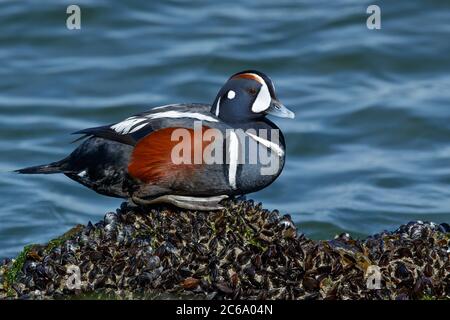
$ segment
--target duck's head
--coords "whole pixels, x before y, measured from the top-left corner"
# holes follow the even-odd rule
[[[294,113],[288,109],[276,98],[274,85],[268,76],[261,72],[253,70],[247,70],[232,75],[218,93],[211,110],[216,116],[226,122],[244,122],[253,121],[266,116],[268,114],[280,117],[291,118],[295,117]]]

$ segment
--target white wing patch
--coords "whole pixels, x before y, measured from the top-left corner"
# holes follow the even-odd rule
[[[152,108],[152,110],[157,110],[164,109],[170,107],[178,107],[181,105],[177,104],[168,104],[170,105],[165,105]]]
[[[110,127],[112,129],[121,134],[128,134],[133,127],[134,126],[143,122],[147,120],[144,118],[139,117],[135,117],[133,116]]]
[[[161,118],[189,118],[196,119],[201,121],[218,122],[217,118],[196,112],[185,112],[175,111],[171,110],[162,112],[154,113],[142,116],[133,116],[126,119],[110,127],[115,131],[120,134],[128,134],[137,131],[147,125],[149,120]]]
[[[137,131],[146,126],[149,123],[146,121],[144,121],[144,123],[138,125],[128,132],[128,133],[132,133]]]
[[[146,118],[150,119],[165,118],[192,118],[203,121],[218,122],[218,119],[215,118],[210,116],[195,112],[190,112],[170,111],[165,111],[167,112],[163,112],[152,114],[147,115]]]

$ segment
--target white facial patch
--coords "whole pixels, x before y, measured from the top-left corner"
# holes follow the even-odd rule
[[[231,90],[229,92],[228,90],[227,98],[231,100],[232,99],[234,99],[236,95],[235,91]]]
[[[267,85],[263,79],[262,81],[260,90],[252,106],[252,111],[255,113],[259,113],[264,111],[268,109],[270,106],[272,98],[271,97],[270,92]]]

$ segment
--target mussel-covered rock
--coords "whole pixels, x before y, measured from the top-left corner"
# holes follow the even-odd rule
[[[141,208],[129,206],[125,203],[115,212],[107,213],[101,222],[76,227],[61,237],[43,245],[27,246],[17,259],[0,261],[0,298],[47,299],[95,298],[120,299],[151,299],[179,297],[201,299],[448,299],[450,295],[450,226],[445,223],[440,225],[418,221],[409,223],[392,232],[384,232],[362,240],[353,239],[349,234],[344,233],[328,241],[313,241],[298,233],[289,215],[281,215],[276,211],[268,211],[250,201],[228,201],[223,210],[212,212],[187,211],[168,207]]]

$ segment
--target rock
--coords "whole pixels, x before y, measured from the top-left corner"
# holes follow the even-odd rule
[[[80,225],[45,245],[30,245],[14,260],[5,259],[0,265],[0,298],[54,299],[91,298],[127,299],[167,299],[180,297],[202,299],[448,299],[450,295],[449,228],[445,223],[440,225],[424,222],[411,222],[392,232],[386,231],[363,240],[356,240],[344,233],[330,241],[314,241],[298,234],[290,216],[268,211],[250,201],[227,201],[223,210],[214,212],[197,212],[165,207],[142,208],[129,206],[124,203],[116,213],[107,213],[103,220],[95,224]]]

